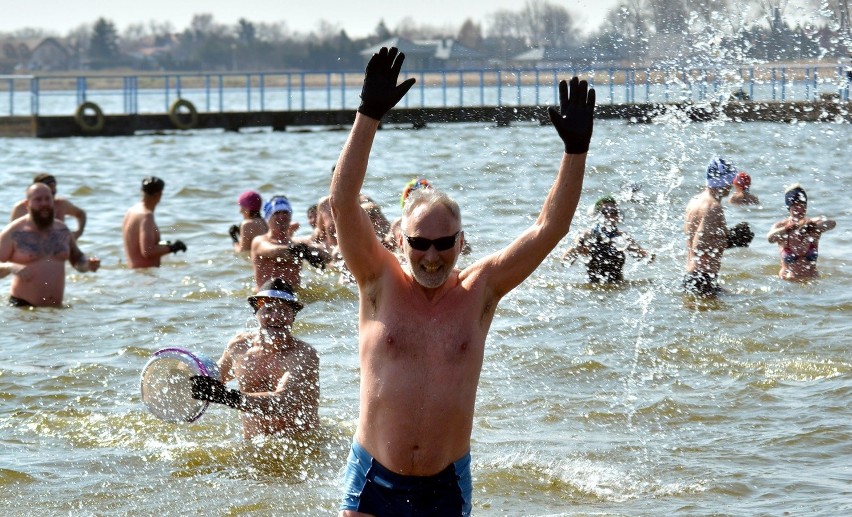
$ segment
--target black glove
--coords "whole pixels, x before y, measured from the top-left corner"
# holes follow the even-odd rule
[[[173,242],[169,241],[166,243],[169,247],[170,253],[176,253],[180,251],[186,252],[187,247],[181,240],[177,240]]]
[[[225,405],[240,410],[245,410],[245,396],[240,391],[227,388],[224,383],[211,377],[205,376],[193,376],[190,378],[192,385],[192,398]]]
[[[325,268],[325,261],[317,251],[313,250],[307,245],[303,243],[298,243],[290,247],[290,252],[301,260],[305,260],[312,266],[316,268],[323,269]]]
[[[548,108],[549,117],[565,146],[565,154],[582,154],[588,151],[593,129],[593,120],[595,101],[595,89],[588,89],[588,83],[575,77],[570,80],[570,96],[569,92],[569,84],[563,80],[559,82],[560,105],[559,112],[553,107]]]
[[[358,109],[359,112],[373,119],[379,120],[394,106],[401,100],[415,82],[415,78],[410,78],[398,85],[396,84],[405,55],[395,47],[389,49],[382,47],[378,53],[372,56],[367,65],[361,95],[361,103]]]
[[[235,224],[231,226],[230,227],[228,231],[228,232],[234,243],[239,243],[240,237],[240,226]]]
[[[727,229],[728,248],[737,247],[748,247],[754,236],[754,235],[747,222],[741,222],[731,228]]]

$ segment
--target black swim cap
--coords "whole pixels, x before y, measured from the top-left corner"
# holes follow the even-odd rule
[[[155,176],[150,176],[143,179],[141,189],[145,193],[151,195],[158,193],[163,191],[165,184],[163,180]]]
[[[805,190],[799,186],[795,186],[785,192],[785,204],[788,209],[792,204],[797,203],[802,203],[807,204],[807,196]]]

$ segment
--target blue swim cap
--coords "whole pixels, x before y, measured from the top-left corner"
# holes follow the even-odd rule
[[[275,196],[264,204],[262,214],[267,223],[275,213],[284,211],[292,214],[292,208],[288,200],[285,196]]]
[[[731,185],[738,171],[736,167],[732,163],[721,157],[716,157],[710,161],[707,167],[706,176],[707,186],[711,188],[724,188]]]

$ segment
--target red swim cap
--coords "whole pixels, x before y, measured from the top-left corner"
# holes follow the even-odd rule
[[[749,175],[745,172],[739,172],[733,180],[733,184],[742,188],[749,188],[751,183],[751,179]]]

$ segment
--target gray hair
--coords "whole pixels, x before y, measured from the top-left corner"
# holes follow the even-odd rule
[[[402,219],[406,220],[417,207],[424,205],[428,208],[436,206],[444,206],[459,223],[461,225],[461,217],[460,208],[457,202],[444,192],[431,188],[423,188],[412,191],[406,199],[403,209]]]

